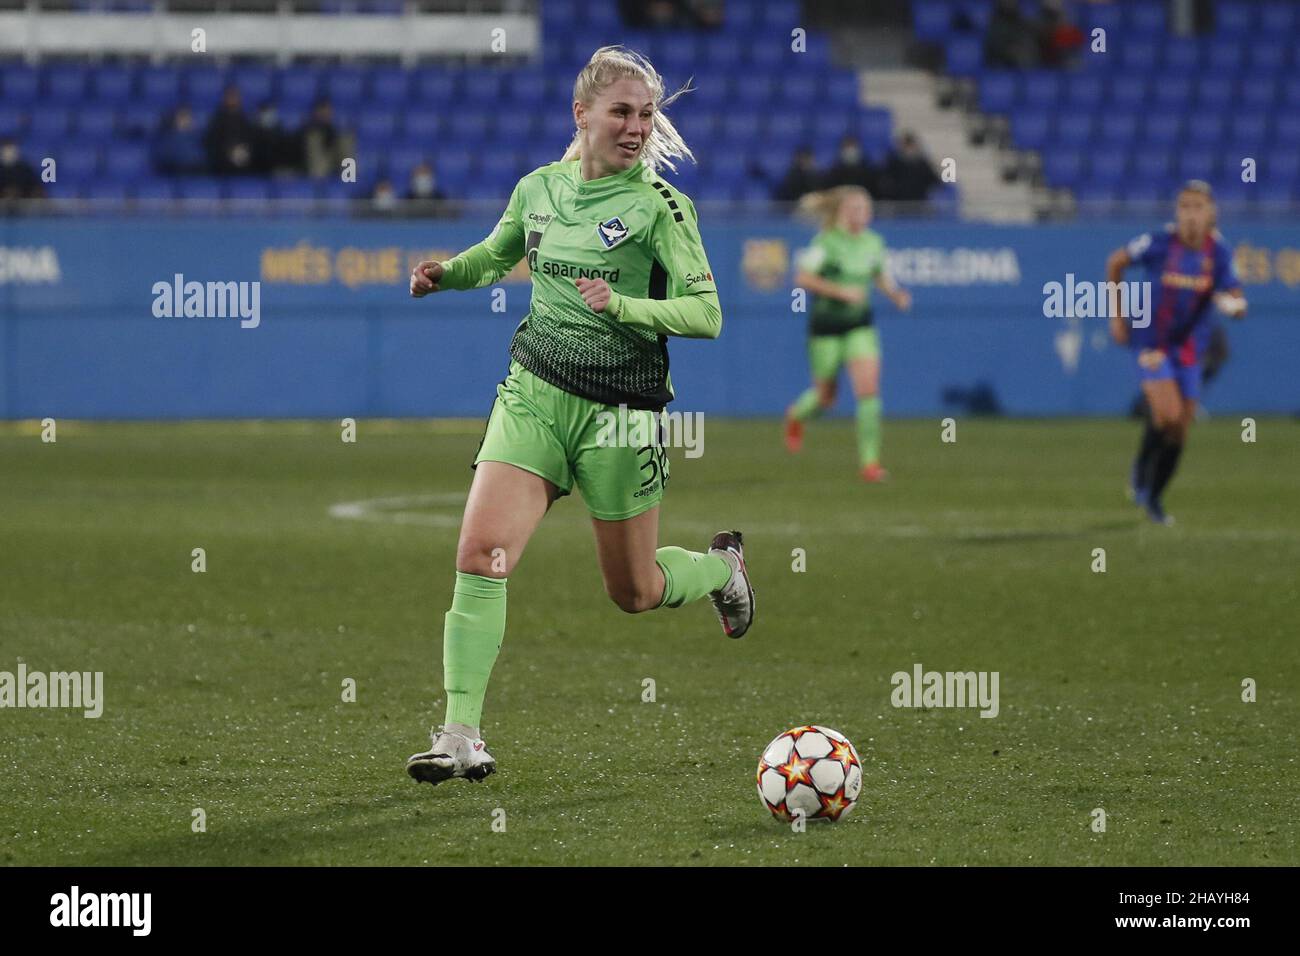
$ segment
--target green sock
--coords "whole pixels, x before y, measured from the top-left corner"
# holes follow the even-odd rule
[[[506,616],[506,580],[489,578],[457,571],[452,608],[445,615],[443,654],[444,682],[447,694],[446,722],[479,728],[483,702],[489,678],[504,636]]]
[[[857,433],[860,464],[864,465],[879,462],[881,438],[881,402],[878,395],[859,399],[857,406]]]
[[[656,551],[656,562],[664,573],[665,584],[663,597],[658,607],[679,607],[686,603],[696,600],[724,586],[731,576],[731,566],[720,556],[688,551],[679,547],[662,547]]]
[[[801,422],[820,415],[824,409],[820,402],[816,388],[810,387],[797,398],[791,409],[791,417]]]

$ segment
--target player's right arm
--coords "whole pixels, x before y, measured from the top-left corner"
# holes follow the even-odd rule
[[[482,241],[444,263],[431,260],[421,261],[413,270],[410,282],[410,295],[418,298],[443,289],[474,289],[493,284],[510,271],[525,255],[525,232],[520,211],[520,185],[516,186],[506,210],[490,235]]]
[[[1127,245],[1113,251],[1106,260],[1106,280],[1109,285],[1122,281],[1125,270],[1132,264],[1132,258]],[[1110,323],[1110,333],[1116,344],[1127,345],[1129,340],[1129,332],[1128,317],[1124,315],[1121,306],[1117,302],[1112,304]]]
[[[817,295],[854,305],[861,305],[865,300],[866,294],[864,290],[833,282],[818,274],[828,260],[828,252],[814,239],[814,243],[799,253],[796,261],[795,286]]]

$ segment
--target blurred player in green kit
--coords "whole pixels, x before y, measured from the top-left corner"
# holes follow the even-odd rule
[[[881,482],[888,476],[880,463],[881,431],[881,404],[879,396],[880,352],[871,303],[871,289],[875,286],[903,312],[911,308],[911,295],[894,283],[886,268],[886,247],[880,235],[869,228],[872,208],[868,191],[856,186],[841,186],[804,196],[799,210],[817,217],[822,227],[796,261],[795,284],[813,295],[809,324],[809,355],[813,384],[788,408],[785,419],[785,442],[792,454],[802,448],[804,423],[834,405],[840,368],[846,365],[856,401],[858,458],[863,480]]]
[[[479,731],[487,683],[506,632],[506,581],[550,506],[577,486],[590,513],[605,591],[620,609],[632,613],[678,607],[708,596],[727,637],[741,638],[753,621],[754,602],[739,531],[719,531],[706,553],[658,545],[659,507],[669,475],[657,415],[674,396],[668,372],[667,337],[717,338],[721,328],[720,305],[692,200],[663,181],[658,170],[692,154],[662,110],[677,97],[665,97],[663,81],[647,60],[620,47],[598,49],[574,83],[572,110],[576,131],[564,158],[527,174],[516,186],[502,217],[488,238],[446,262],[422,261],[410,276],[411,296],[492,285],[526,257],[533,284],[529,311],[512,336],[508,377],[500,384],[477,456],[458,543],[452,604],[444,619],[443,663],[447,705],[445,724],[433,733],[430,750],[410,756],[406,770],[415,780],[434,784],[456,777],[479,781],[497,769]]]

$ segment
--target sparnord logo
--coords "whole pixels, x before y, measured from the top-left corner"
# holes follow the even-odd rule
[[[980,707],[980,718],[995,718],[999,712],[999,672],[948,672],[924,671],[921,663],[915,663],[911,673],[903,671],[895,672],[891,677],[892,686],[891,703],[896,708]]]
[[[151,893],[81,893],[77,885],[73,885],[68,893],[56,893],[51,898],[50,925],[56,927],[131,927],[135,936],[148,936],[151,930]]]
[[[101,717],[103,709],[103,672],[29,672],[25,663],[19,663],[17,673],[0,670],[0,708],[60,708],[83,709],[83,716],[91,719]]]
[[[153,284],[153,316],[160,318],[216,318],[239,317],[241,328],[257,328],[260,323],[260,281],[199,282],[185,280],[183,274],[176,273],[171,282],[160,281]]]

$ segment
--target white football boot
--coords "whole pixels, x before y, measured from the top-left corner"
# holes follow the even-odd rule
[[[481,781],[496,770],[495,760],[486,749],[483,739],[472,739],[462,734],[438,729],[431,731],[431,746],[428,751],[412,755],[407,762],[407,772],[415,781],[435,784],[457,776],[476,782]]]
[[[725,634],[730,638],[737,639],[743,636],[752,624],[755,606],[754,591],[749,579],[744,561],[742,536],[739,531],[723,532],[715,534],[708,553],[721,557],[732,569],[732,575],[723,587],[709,595]]]

